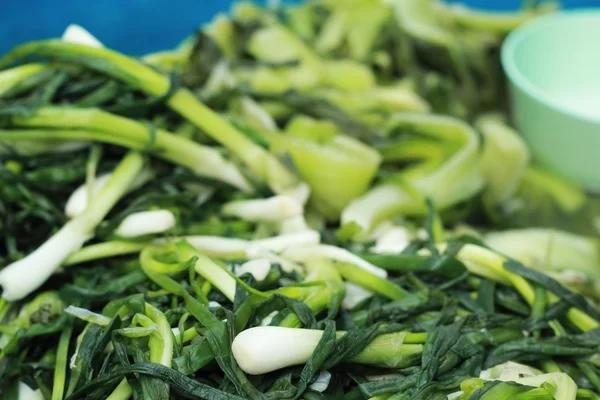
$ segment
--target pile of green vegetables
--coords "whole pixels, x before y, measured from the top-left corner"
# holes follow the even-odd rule
[[[109,50],[79,27],[71,27],[61,39],[23,43],[0,59],[0,395],[5,399],[204,399],[551,400],[600,399],[600,269],[597,208],[581,189],[533,164],[527,146],[508,123],[505,84],[497,56],[507,32],[553,7],[530,2],[517,14],[490,14],[428,0],[317,0],[294,6],[267,8],[240,2],[227,16],[221,14],[174,50],[134,58]]]

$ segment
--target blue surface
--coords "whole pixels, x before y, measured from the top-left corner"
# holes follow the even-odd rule
[[[0,0],[0,53],[3,53],[15,45],[26,41],[59,36],[69,23],[76,23],[85,27],[109,47],[131,54],[141,54],[173,47],[202,23],[208,21],[216,12],[228,10],[233,0],[52,0]],[[519,8],[521,0],[462,0],[461,2],[475,7],[500,10]],[[562,0],[565,7],[600,6],[600,0]]]

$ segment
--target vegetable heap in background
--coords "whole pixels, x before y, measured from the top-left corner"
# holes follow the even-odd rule
[[[527,147],[507,123],[504,88],[497,50],[508,31],[552,7],[531,6],[516,14],[488,14],[426,0],[323,0],[271,10],[240,2],[229,15],[220,15],[177,49],[134,59],[107,49],[81,27],[71,26],[62,38],[22,44],[0,60],[0,395],[7,399],[392,399],[598,399],[600,394],[599,259],[595,206],[580,189],[532,164]]]

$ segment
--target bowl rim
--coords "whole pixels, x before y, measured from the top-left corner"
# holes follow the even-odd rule
[[[510,83],[514,85],[539,102],[556,111],[569,116],[589,123],[600,124],[600,112],[597,116],[584,112],[568,108],[553,98],[553,96],[545,92],[532,82],[526,76],[517,65],[514,54],[516,50],[523,40],[532,34],[544,29],[551,29],[557,25],[566,21],[591,18],[596,18],[600,21],[600,8],[584,8],[575,10],[564,10],[536,18],[513,31],[508,35],[503,44],[501,50],[501,63],[505,73]],[[600,23],[598,26],[600,31]]]

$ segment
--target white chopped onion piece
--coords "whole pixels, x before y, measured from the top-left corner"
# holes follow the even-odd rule
[[[321,371],[315,381],[310,385],[309,384],[309,388],[317,392],[323,393],[328,387],[332,376],[330,372],[326,371]]]
[[[330,245],[311,245],[313,246],[297,247],[290,248],[283,252],[282,256],[293,261],[303,262],[316,257],[325,258],[341,262],[345,262],[353,264],[376,276],[383,278],[387,278],[387,271],[380,268],[353,254],[345,249]]]
[[[130,238],[153,234],[163,233],[173,228],[176,224],[176,219],[173,213],[167,210],[155,210],[153,211],[147,211],[130,214],[123,220],[115,231],[115,234],[121,237]]]
[[[351,310],[364,300],[372,296],[373,296],[373,292],[363,288],[351,282],[347,281],[345,282],[346,288],[346,293],[342,302],[342,307],[347,310]]]
[[[314,330],[268,326],[261,326],[245,330],[236,336],[232,344],[232,352],[241,369],[247,373],[253,375],[263,374],[287,367],[306,363],[314,351],[322,336],[323,332],[318,330]]]
[[[72,24],[67,27],[62,36],[62,40],[68,42],[78,44],[86,45],[92,47],[99,48],[103,48],[104,46],[99,40],[83,27],[76,24]]]
[[[266,222],[271,221],[275,222],[297,217],[302,215],[304,206],[293,198],[283,195],[279,195],[265,199],[260,199],[236,201],[228,203],[223,206],[222,211],[225,215],[232,216],[249,221],[262,221]]]
[[[88,322],[103,326],[107,326],[111,322],[111,318],[109,318],[101,314],[96,313],[84,308],[78,307],[71,305],[64,310],[65,312],[87,322]]]
[[[253,276],[256,281],[260,282],[264,280],[267,276],[271,268],[271,264],[269,260],[264,258],[260,258],[245,262],[237,268],[235,272],[236,276],[241,276],[247,273],[249,273]]]

